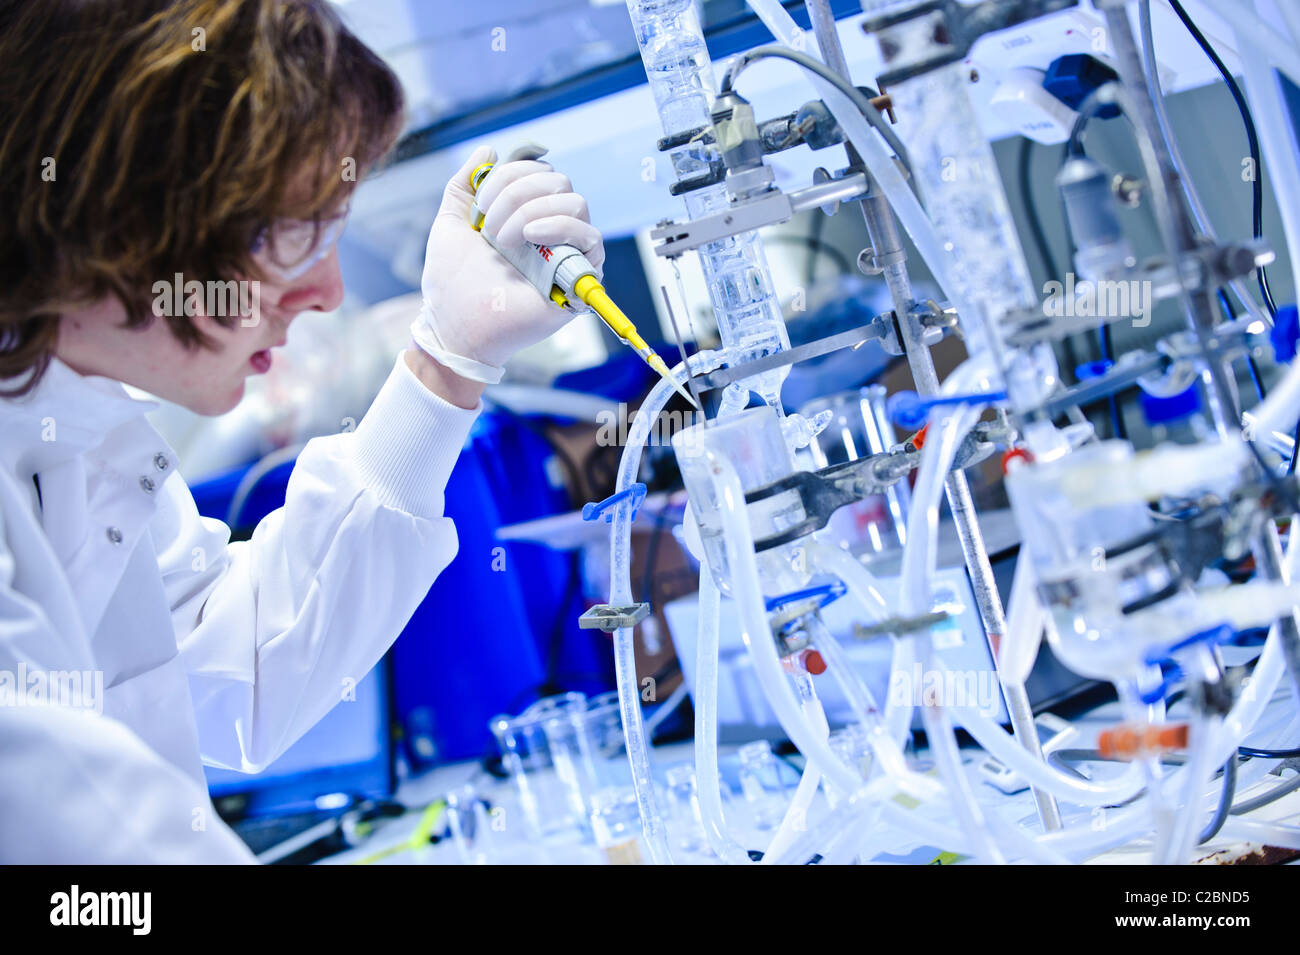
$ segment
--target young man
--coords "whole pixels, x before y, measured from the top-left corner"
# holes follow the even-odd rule
[[[226,526],[199,516],[173,453],[143,417],[154,404],[130,398],[123,382],[205,414],[223,414],[239,402],[248,376],[265,372],[296,314],[338,307],[342,293],[335,246],[356,181],[388,150],[400,128],[401,94],[393,73],[342,26],[326,0],[0,0],[0,504],[0,862],[249,862],[252,856],[211,811],[201,764],[256,771],[280,755],[378,661],[458,548],[453,524],[443,513],[443,488],[478,408],[481,391],[513,352],[554,332],[566,319],[468,226],[469,173],[493,154],[478,149],[449,183],[430,234],[420,313],[407,349],[356,431],[313,440],[298,458],[284,507],[261,522],[250,542],[231,544]],[[605,253],[580,196],[543,162],[500,165],[479,197],[487,232],[501,242],[569,243],[584,249],[598,269]],[[190,280],[260,282],[257,314],[214,315],[155,308],[155,283]]]

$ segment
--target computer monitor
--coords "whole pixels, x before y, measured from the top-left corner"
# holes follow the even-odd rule
[[[341,807],[344,796],[360,799],[383,799],[392,795],[394,787],[392,749],[389,728],[389,683],[385,660],[355,685],[355,699],[343,700],[264,771],[254,774],[204,767],[210,793],[224,816],[233,805],[239,818],[307,812]]]

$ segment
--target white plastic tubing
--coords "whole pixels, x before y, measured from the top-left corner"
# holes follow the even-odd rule
[[[809,810],[818,791],[822,774],[815,760],[808,759],[793,797],[785,813],[781,824],[764,853],[762,862],[769,865],[795,841],[799,832],[806,828]],[[829,726],[823,709],[817,697],[809,673],[800,673],[794,679],[802,713],[819,738],[829,739]]]
[[[1233,26],[1239,39],[1247,36],[1262,53],[1261,62],[1266,63],[1270,61],[1296,84],[1300,86],[1300,50],[1288,44],[1285,34],[1275,29],[1258,15],[1250,0],[1215,0],[1213,6],[1216,12]],[[1238,49],[1244,67],[1248,65],[1249,57],[1246,49]],[[1294,0],[1277,0],[1281,8]]]
[[[753,863],[747,850],[733,839],[726,826],[722,800],[717,748],[719,659],[720,593],[707,561],[699,563],[697,661],[694,698],[695,720],[694,749],[698,801],[707,841],[714,854],[726,864],[747,865]],[[724,393],[718,416],[722,418],[742,409],[747,398],[728,388]]]
[[[710,474],[720,507],[729,566],[732,573],[732,589],[738,608],[745,641],[761,687],[785,732],[806,758],[815,762],[831,784],[846,795],[855,793],[862,785],[861,777],[832,751],[825,737],[811,724],[782,668],[770,631],[748,519],[744,507],[744,492],[738,476],[730,462],[711,454],[708,459]]]
[[[664,823],[656,799],[648,744],[643,725],[632,628],[621,628],[613,634],[616,674],[625,742],[645,838],[654,864],[670,864],[672,860]],[[667,380],[657,383],[641,406],[630,430],[620,463],[616,491],[625,491],[635,482],[646,441],[663,407],[675,389]],[[611,605],[626,605],[632,602],[630,574],[630,536],[633,513],[628,501],[615,506],[610,532],[611,550]],[[703,351],[689,357],[691,375],[707,374],[721,365],[725,355],[712,351]],[[685,363],[679,363],[671,372],[678,385],[686,381]]]
[[[947,827],[933,824],[918,813],[909,813],[893,802],[891,797],[901,791],[923,800],[933,800],[939,794],[931,780],[910,773],[902,779],[883,775],[865,786],[858,772],[844,763],[830,747],[821,728],[803,708],[783,670],[770,631],[758,573],[752,534],[744,508],[744,493],[735,470],[727,460],[710,455],[710,474],[720,507],[732,586],[747,647],[761,687],[786,734],[833,786],[848,797],[843,806],[865,811],[877,803],[883,817],[907,830],[943,845],[966,845],[966,838]],[[800,858],[787,852],[785,858]]]
[[[717,717],[720,593],[706,562],[701,562],[699,579],[697,656],[694,748],[698,799],[707,841],[714,854],[726,864],[749,864],[751,860],[746,850],[732,838],[726,826],[721,798],[717,748]]]

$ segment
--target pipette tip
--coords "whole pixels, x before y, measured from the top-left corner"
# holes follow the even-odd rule
[[[666,381],[673,385],[677,392],[687,399],[690,405],[700,411],[703,410],[689,391],[680,383],[676,379],[664,361],[651,351],[647,349],[647,353],[642,354],[643,360]]]
[[[702,409],[687,390],[680,384],[674,380],[670,379],[678,393],[682,395],[696,410],[702,411]]]

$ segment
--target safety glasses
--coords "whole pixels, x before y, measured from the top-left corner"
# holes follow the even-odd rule
[[[317,222],[301,220],[279,220],[258,230],[250,249],[261,265],[278,278],[285,281],[291,281],[304,275],[329,254],[345,229],[350,212],[349,207],[337,215]]]

